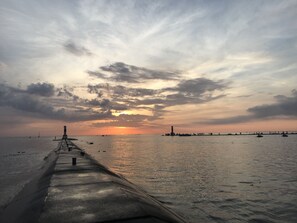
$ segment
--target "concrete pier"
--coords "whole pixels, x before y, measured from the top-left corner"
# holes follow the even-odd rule
[[[42,191],[37,200],[29,198],[27,193],[23,198],[28,200],[23,202],[21,210],[17,210],[13,216],[9,215],[16,207],[20,207],[20,199],[19,197],[13,206],[7,208],[6,213],[0,217],[1,222],[95,222],[117,222],[142,223],[157,222],[155,223],[169,222],[176,223],[185,222],[182,218],[164,206],[141,189],[125,179],[117,175],[95,161],[68,139],[65,139],[60,142],[59,149],[55,152],[56,158],[53,158],[50,167],[41,177],[38,182],[47,180],[41,187],[39,183],[35,184],[37,191]],[[37,207],[33,212],[29,205],[34,201]],[[34,197],[35,192],[31,190],[29,196]],[[76,158],[76,165],[73,165],[73,158]],[[35,215],[31,217],[32,212]]]

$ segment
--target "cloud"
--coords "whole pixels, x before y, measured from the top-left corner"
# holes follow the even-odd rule
[[[147,80],[156,80],[154,79],[163,80],[175,80],[180,76],[179,72],[171,72],[167,71],[153,70],[145,68],[126,64],[122,62],[117,62],[107,66],[101,66],[100,69],[102,71],[87,71],[87,73],[91,76],[95,76],[99,78],[104,79],[110,80],[116,82],[141,83]],[[101,73],[104,72],[106,73]]]
[[[197,78],[195,79],[183,80],[178,83],[176,87],[166,88],[161,89],[157,91],[159,94],[152,98],[147,98],[136,100],[134,104],[141,105],[163,105],[165,109],[165,107],[187,104],[196,104],[203,103],[220,98],[225,96],[224,94],[220,94],[216,95],[215,93],[223,90],[228,87],[229,83],[222,81],[223,80],[218,81],[214,81],[209,79],[203,78]]]
[[[98,98],[109,98],[107,105],[108,108],[115,110],[133,110],[133,112],[146,110],[150,115],[145,116],[147,121],[161,120],[166,113],[167,108],[180,105],[205,103],[209,101],[221,98],[226,95],[221,92],[228,87],[229,83],[222,80],[215,81],[205,78],[194,78],[196,79],[182,80],[174,87],[157,89],[141,88],[134,88],[121,85],[104,84],[104,83],[94,85],[88,84],[88,93],[97,94]],[[102,106],[102,100],[94,99],[89,101],[90,104],[94,106]],[[108,124],[123,126],[123,122],[113,122]],[[120,116],[124,119],[131,116]],[[117,109],[119,105],[121,109]]]
[[[176,87],[172,88],[167,88],[164,90],[172,91],[176,91],[184,94],[188,96],[200,96],[206,92],[211,92],[217,90],[221,90],[225,88],[226,88],[227,84],[222,81],[214,81],[209,79],[203,78],[197,78],[195,79],[185,80],[180,82]]]
[[[157,94],[158,91],[157,90],[142,88],[130,88],[119,85],[113,87],[109,87],[109,90],[112,90],[115,95],[122,96],[138,97],[151,96]]]
[[[297,116],[297,92],[294,88],[294,90],[292,90],[292,97],[288,97],[283,95],[278,95],[274,97],[276,99],[276,103],[272,104],[266,104],[253,107],[247,109],[248,115],[237,116],[229,117],[222,119],[214,119],[207,121],[206,121],[202,123],[211,124],[229,124],[242,123],[255,120],[275,118],[296,118]]]
[[[101,109],[93,110],[92,107],[85,107],[82,105],[86,105],[85,101],[79,98],[78,103],[73,106],[74,96],[69,99],[58,100],[49,96],[53,96],[52,91],[46,91],[47,87],[42,87],[49,85],[38,84],[30,84],[26,90],[21,89],[12,87],[2,84],[0,84],[0,106],[13,108],[13,109],[24,112],[28,115],[35,118],[42,118],[74,122],[79,121],[85,121],[101,119],[111,118],[112,114],[110,110],[105,108],[103,102],[101,105]],[[46,95],[46,98],[42,97]],[[50,89],[52,89],[52,85]]]
[[[72,101],[78,101],[80,98],[76,95],[71,92],[71,89],[68,89],[66,85],[65,84],[63,88],[58,88],[57,91],[58,92],[57,95],[58,97],[62,97],[71,98],[74,100]]]
[[[82,56],[86,55],[87,56],[91,56],[93,55],[89,50],[82,46],[80,46],[71,41],[65,42],[63,46],[66,51],[77,56]]]
[[[87,87],[88,92],[91,93],[97,94],[97,97],[100,97],[98,98],[102,97],[103,93],[104,92],[100,89],[104,88],[104,85],[103,84],[93,85],[89,84]]]
[[[86,103],[92,106],[99,107],[104,110],[110,110],[121,111],[128,110],[128,108],[125,104],[121,104],[114,101],[115,102],[112,102],[108,99],[104,99],[100,100],[96,99],[91,99],[93,100],[86,100]]]
[[[93,85],[88,84],[88,92],[91,93],[97,94],[98,97],[102,97],[103,95],[107,95],[113,99],[121,101],[130,102],[130,104],[137,105],[163,104],[167,106],[172,106],[181,104],[200,103],[216,99],[226,95],[218,95],[214,96],[215,91],[221,91],[228,87],[228,83],[221,80],[215,81],[209,79],[203,78],[195,78],[197,79],[184,80],[178,83],[176,87],[155,89],[141,88],[131,88],[120,85],[101,84]]]
[[[215,81],[205,78],[198,78],[194,79],[184,80],[178,83],[176,87],[166,88],[162,91],[177,92],[173,94],[171,93],[166,96],[166,105],[171,106],[185,104],[193,104],[202,103],[220,98],[226,96],[223,94],[215,95],[216,92],[224,90],[228,87],[229,83],[221,80]]]
[[[62,109],[58,110],[54,110],[54,108],[48,104],[38,99],[38,97],[31,95],[32,91],[34,93],[38,92],[38,95],[40,95],[40,91],[42,93],[41,95],[43,96],[44,91],[41,91],[40,90],[38,86],[37,88],[31,86],[36,86],[34,85],[29,85],[28,90],[29,88],[28,93],[26,91],[22,91],[16,88],[11,87],[1,84],[0,87],[0,105],[3,106],[8,106],[21,111],[30,112],[41,114],[44,116],[48,116],[50,117],[55,116],[59,117],[59,116],[63,115],[64,111]]]
[[[97,71],[86,71],[90,76],[95,77],[102,79],[108,79],[108,76],[106,75],[101,72]]]
[[[268,105],[262,105],[253,107],[248,109],[247,111],[253,114],[254,117],[258,118],[262,118],[278,116],[290,116],[297,117],[297,92],[294,88],[294,90],[292,90],[292,97],[288,97],[283,95],[274,96],[277,101],[277,103]]]
[[[31,83],[27,88],[27,92],[31,94],[34,94],[42,96],[47,97],[53,96],[55,93],[55,89],[53,84],[49,83]]]
[[[88,92],[98,94],[96,95],[101,98],[105,91],[105,94],[110,95],[114,98],[115,97],[140,97],[156,95],[156,94],[160,91],[151,89],[143,88],[131,88],[120,85],[115,85],[115,86],[108,84],[101,84],[93,85],[89,84],[88,87]]]

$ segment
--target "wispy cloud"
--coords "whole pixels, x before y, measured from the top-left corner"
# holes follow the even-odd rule
[[[76,55],[77,56],[81,56],[85,55],[89,56],[93,55],[89,50],[82,46],[80,46],[71,41],[67,41],[63,46],[65,50],[72,54]]]

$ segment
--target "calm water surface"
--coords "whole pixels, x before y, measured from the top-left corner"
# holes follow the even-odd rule
[[[50,151],[51,151],[57,147],[57,142],[53,142],[51,138],[45,138],[40,138],[0,138],[0,210],[11,201],[16,194],[21,191],[25,184],[29,182],[39,170],[42,166],[44,157],[48,155]]]
[[[83,148],[97,160],[114,171],[124,176],[129,180],[143,188],[159,200],[182,215],[191,222],[250,222],[297,222],[297,135],[292,135],[287,138],[279,136],[266,136],[260,139],[253,136],[172,137],[152,136],[137,136],[79,137],[77,144]],[[91,146],[88,142],[95,142]]]
[[[297,135],[291,135],[287,138],[276,136],[266,136],[260,139],[253,136],[172,137],[150,136],[139,136],[106,136],[78,137],[79,141],[74,141],[101,163],[144,189],[150,194],[183,216],[190,222],[297,222]],[[51,151],[57,147],[58,142],[53,142],[51,138],[30,139],[24,138],[0,138],[0,203],[1,207],[8,203],[34,175],[39,169],[43,162],[44,157]],[[87,142],[93,142],[92,146]]]

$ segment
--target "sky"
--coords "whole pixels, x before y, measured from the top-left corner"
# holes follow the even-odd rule
[[[134,0],[81,1],[51,0],[0,0],[0,136],[15,136],[42,135],[62,135],[63,126],[67,125],[72,135],[123,134],[159,134],[168,132],[173,124],[176,132],[220,132],[293,131],[297,129],[297,0],[259,0],[209,0],[199,1],[167,0],[158,1]]]

